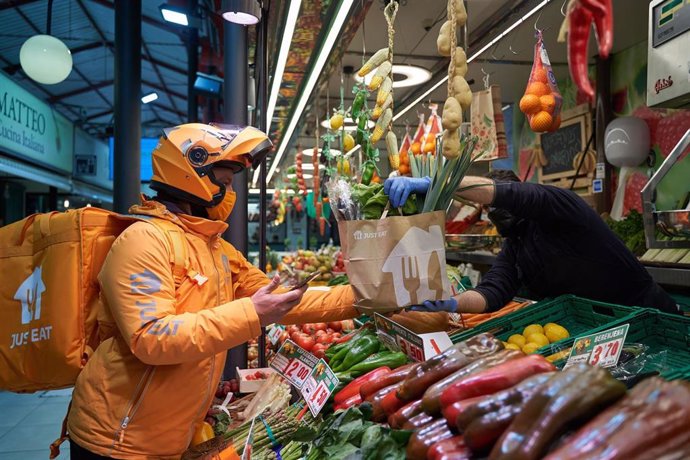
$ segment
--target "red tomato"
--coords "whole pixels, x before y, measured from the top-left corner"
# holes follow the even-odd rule
[[[302,335],[295,340],[296,344],[307,351],[310,351],[314,348],[315,344],[315,339],[309,336]]]
[[[334,330],[329,327],[330,328],[327,328],[326,332],[330,334],[334,332]]]
[[[316,357],[319,358],[324,358],[325,356],[325,352],[327,348],[327,346],[321,343],[318,343],[312,347],[311,353]]]
[[[342,335],[341,333],[337,332],[336,332],[332,334],[332,339],[335,340],[341,337]]]
[[[315,331],[312,324],[304,324],[301,329],[303,333],[308,334],[313,334]]]
[[[342,325],[340,321],[337,321],[333,322],[329,322],[327,326],[337,332],[341,331],[342,329]]]
[[[286,330],[289,334],[293,334],[291,333],[296,332],[301,331],[301,330],[300,326],[296,325],[289,325]]]
[[[294,332],[290,334],[290,337],[293,342],[297,342],[297,340],[301,337],[305,336],[305,334],[301,332]]]
[[[333,339],[331,335],[325,333],[317,337],[316,340],[318,344],[329,344],[331,343]]]
[[[278,343],[282,345],[290,336],[288,332],[287,331],[283,331],[280,336],[278,340]]]
[[[318,338],[322,336],[327,334],[327,331],[319,330],[318,330],[312,335],[316,338]]]
[[[321,330],[326,331],[328,326],[327,325],[326,323],[314,323],[313,326],[315,330]]]

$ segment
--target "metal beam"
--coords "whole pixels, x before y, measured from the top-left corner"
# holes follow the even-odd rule
[[[169,96],[171,93],[159,69],[157,64],[152,63],[154,71],[156,74],[164,90]],[[147,44],[142,40],[143,49],[146,55],[150,58],[152,56],[150,52]],[[169,97],[171,103],[173,108],[177,112],[179,110],[176,103],[173,97]],[[183,122],[185,117],[181,116],[179,121]]]
[[[170,90],[156,83],[146,80],[142,80],[142,83],[164,93],[166,93],[170,96],[171,95],[179,98],[184,100],[187,99],[185,95],[176,91]]]
[[[87,86],[80,88],[75,89],[64,93],[52,96],[47,100],[48,103],[53,104],[58,102],[64,99],[82,94],[88,92],[93,91],[95,87],[97,89],[104,88],[110,86],[114,84],[113,80],[108,80],[92,84],[92,86]]]
[[[142,14],[141,17],[141,22],[156,27],[173,34],[180,36],[183,30],[169,25],[164,22],[160,21],[153,18]],[[114,3],[107,0],[91,0],[91,2],[110,9],[114,9]]]
[[[0,11],[1,11],[12,8],[17,8],[28,4],[37,2],[39,0],[9,0],[0,4]]]

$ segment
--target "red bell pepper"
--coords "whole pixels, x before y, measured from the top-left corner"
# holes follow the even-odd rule
[[[569,27],[568,30],[568,60],[570,73],[574,83],[590,102],[594,100],[594,90],[589,79],[588,70],[588,61],[587,57],[590,32],[593,16],[592,12],[578,1],[570,10],[568,14]]]
[[[373,421],[382,423],[386,421],[387,415],[382,404],[383,400],[386,396],[392,392],[394,393],[400,386],[403,382],[399,382],[392,385],[386,387],[373,394],[366,398],[366,401],[372,403],[372,419]]]
[[[408,459],[422,459],[427,458],[427,452],[432,445],[440,441],[453,437],[453,434],[444,419],[439,419],[427,425],[423,428],[416,432],[411,436],[407,446],[406,453]]]
[[[381,401],[381,407],[385,413],[387,417],[393,414],[402,407],[408,403],[400,399],[399,399],[395,391],[394,391],[387,394]]]
[[[360,394],[363,400],[367,400],[371,395],[386,387],[403,381],[413,368],[419,365],[419,363],[410,363],[394,370],[381,378],[364,383],[360,388]]]
[[[540,373],[555,371],[555,366],[539,355],[531,355],[509,361],[486,370],[469,376],[449,386],[441,395],[441,403],[443,407],[449,406],[458,401],[479,396],[491,394],[512,387],[530,376]]]
[[[435,417],[424,412],[422,412],[416,415],[415,415],[403,423],[402,428],[404,430],[417,430],[422,427],[425,426],[434,421],[437,420]]]
[[[423,412],[422,403],[421,399],[407,404],[388,417],[388,423],[391,428],[395,429],[399,429],[409,420],[413,417]]]
[[[360,397],[361,401],[360,390],[361,386],[365,383],[378,380],[391,372],[391,368],[384,366],[371,371],[353,380],[334,396],[334,402],[336,405],[340,404],[356,395]]]
[[[356,393],[346,400],[334,405],[334,410],[348,409],[349,408],[362,403],[363,401],[360,394]]]
[[[439,460],[444,458],[457,460],[470,459],[472,455],[471,450],[466,445],[462,436],[455,436],[435,443],[428,449],[426,459],[429,460]]]
[[[455,426],[459,415],[463,413],[468,409],[472,407],[477,403],[485,399],[485,396],[479,396],[459,401],[457,401],[449,405],[444,407],[442,412],[444,417],[451,426]]]
[[[596,32],[600,58],[607,59],[611,51],[613,42],[613,9],[611,0],[580,0],[583,6],[592,13]]]

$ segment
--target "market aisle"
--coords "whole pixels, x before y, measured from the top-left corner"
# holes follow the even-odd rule
[[[19,394],[0,392],[0,460],[42,460],[49,458],[49,446],[59,435],[62,421],[66,413],[72,389],[47,392],[38,392],[34,394]],[[58,458],[64,460],[69,458],[69,445],[65,443]]]

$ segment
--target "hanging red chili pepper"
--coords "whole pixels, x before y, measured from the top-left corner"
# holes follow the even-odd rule
[[[579,89],[590,101],[594,101],[594,90],[588,76],[588,65],[587,54],[590,31],[593,20],[593,15],[591,11],[585,7],[579,1],[575,1],[571,6],[568,15],[569,24],[568,29],[568,60],[570,73],[574,83]]]
[[[295,156],[296,174],[298,182],[298,186],[301,193],[306,194],[307,189],[306,184],[304,179],[302,163],[303,161],[303,153],[300,145]]]
[[[600,58],[607,59],[611,51],[613,42],[613,9],[611,0],[581,0],[583,6],[592,13],[596,31],[598,44]]]

